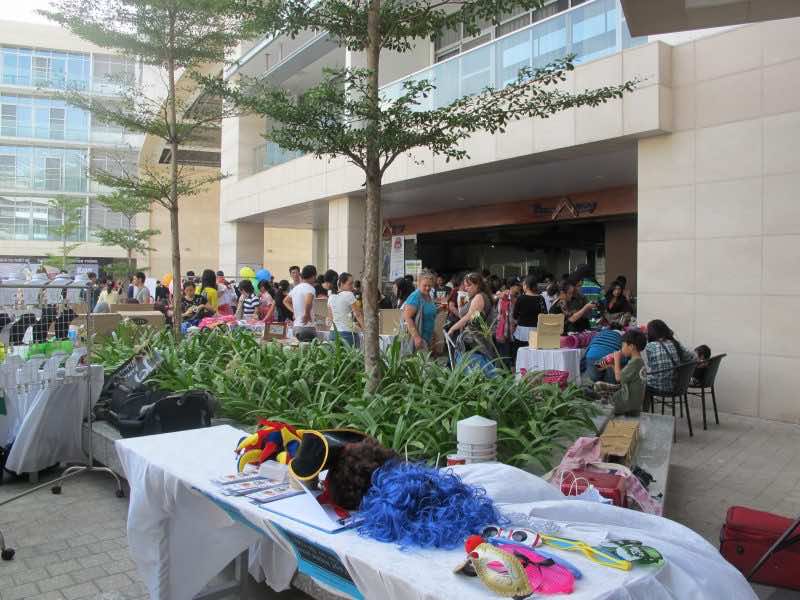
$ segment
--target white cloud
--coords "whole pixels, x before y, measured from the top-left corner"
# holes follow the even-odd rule
[[[2,20],[20,21],[27,22],[47,24],[53,24],[52,22],[36,13],[36,9],[45,9],[49,7],[50,0],[26,0],[22,1],[2,0],[3,5],[2,16]]]

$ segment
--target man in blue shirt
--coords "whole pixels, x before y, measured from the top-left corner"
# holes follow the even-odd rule
[[[592,382],[603,381],[614,383],[613,378],[613,369],[597,369],[595,363],[601,360],[608,355],[620,350],[622,345],[622,332],[619,325],[616,325],[612,328],[603,330],[593,337],[588,347],[585,355],[586,367],[584,376],[589,378]]]

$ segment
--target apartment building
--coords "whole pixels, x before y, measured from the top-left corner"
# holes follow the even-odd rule
[[[465,143],[469,159],[447,162],[424,150],[398,159],[386,173],[383,206],[385,244],[384,277],[388,279],[391,238],[402,238],[408,268],[426,267],[446,271],[483,267],[506,276],[544,270],[560,275],[578,263],[591,262],[602,280],[625,274],[637,298],[640,319],[664,318],[689,347],[702,343],[728,355],[717,392],[725,411],[800,422],[800,409],[791,392],[800,386],[800,354],[794,342],[800,331],[789,307],[800,299],[800,286],[792,274],[800,260],[800,212],[795,190],[800,189],[800,19],[765,20],[798,14],[781,12],[758,14],[740,10],[747,2],[646,2],[610,0],[557,0],[537,11],[510,15],[498,25],[487,24],[478,36],[467,38],[456,32],[383,61],[381,77],[382,94],[389,100],[406,77],[427,78],[438,86],[427,102],[436,107],[489,85],[501,86],[523,66],[540,66],[561,55],[576,53],[577,67],[562,86],[571,91],[641,79],[637,91],[600,107],[569,110],[547,119],[518,120],[502,135],[477,134]],[[253,116],[223,121],[221,168],[231,176],[220,186],[220,262],[232,270],[239,264],[264,263],[264,226],[292,228],[312,237],[312,255],[316,264],[359,274],[363,267],[364,211],[363,174],[343,159],[321,160],[286,151],[261,137],[269,125]],[[225,75],[260,75],[299,94],[319,80],[323,66],[363,65],[363,56],[336,46],[324,32],[291,39],[265,38],[242,49],[240,62]],[[665,11],[647,12],[656,3]]]
[[[49,200],[60,194],[86,201],[80,216],[80,227],[72,241],[82,243],[73,254],[79,259],[78,270],[95,270],[116,258],[126,257],[122,249],[105,247],[97,243],[93,233],[100,227],[117,228],[127,225],[125,219],[95,201],[96,194],[106,191],[89,178],[94,169],[114,171],[136,163],[141,139],[115,126],[97,121],[89,112],[68,105],[55,95],[67,89],[86,91],[104,99],[113,98],[119,91],[115,83],[121,75],[137,78],[142,76],[141,68],[130,58],[113,55],[78,38],[56,26],[0,21],[0,208],[0,259],[3,271],[38,262],[49,253],[58,254],[58,238],[53,231],[62,217],[48,205]]]

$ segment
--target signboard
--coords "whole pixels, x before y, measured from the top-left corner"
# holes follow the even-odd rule
[[[334,551],[286,529],[276,524],[272,523],[291,545],[295,553],[298,563],[298,571],[323,584],[328,586],[350,598],[358,600],[363,600],[363,596],[358,590],[351,576],[342,562]]]
[[[416,281],[419,275],[422,271],[422,260],[405,260],[405,275],[412,275]]]
[[[405,255],[404,248],[404,236],[400,235],[394,235],[391,239],[389,278],[392,282],[405,274],[405,268],[404,259]]]

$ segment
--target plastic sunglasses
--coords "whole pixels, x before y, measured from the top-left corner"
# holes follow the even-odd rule
[[[625,571],[631,570],[632,566],[631,562],[617,558],[608,553],[593,547],[581,541],[540,534],[540,538],[544,544],[563,550],[580,552],[588,559],[598,564],[609,567]]]

